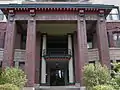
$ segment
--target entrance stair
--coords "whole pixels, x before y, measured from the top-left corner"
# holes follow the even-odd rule
[[[34,90],[84,90],[86,89],[75,86],[39,86],[41,87],[38,87]]]

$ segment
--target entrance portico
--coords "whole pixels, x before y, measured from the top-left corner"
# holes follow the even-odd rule
[[[107,34],[105,26],[105,18],[108,13],[109,13],[113,6],[109,5],[105,5],[99,6],[103,8],[102,9],[97,8],[97,6],[93,7],[92,5],[88,5],[88,8],[84,8],[84,5],[76,4],[71,4],[66,7],[65,4],[56,5],[48,4],[50,5],[43,4],[45,5],[32,5],[27,7],[23,4],[24,5],[18,5],[18,7],[15,5],[12,6],[6,5],[10,7],[5,9],[4,4],[2,10],[5,14],[7,12],[9,17],[8,22],[5,43],[4,56],[3,63],[3,67],[12,66],[13,61],[15,40],[14,39],[16,35],[14,26],[15,26],[15,22],[16,23],[20,25],[16,25],[17,27],[19,26],[23,29],[26,34],[26,46],[25,51],[26,49],[25,60],[25,72],[27,75],[28,81],[27,85],[30,86],[34,86],[34,84],[49,85],[65,85],[70,84],[79,83],[84,86],[83,78],[83,74],[82,69],[85,64],[88,63],[88,53],[87,42],[91,39],[89,31],[91,30],[97,34],[97,40],[99,44],[98,46],[99,52],[100,61],[101,63],[106,65],[109,67],[110,64],[108,48],[108,43]],[[49,79],[53,77],[51,76],[55,76],[60,83],[54,83],[53,79]],[[62,80],[56,76],[58,75],[62,75],[62,71],[64,74]],[[54,42],[49,42],[51,36],[52,36],[54,40],[51,40]],[[36,55],[40,56],[39,60]],[[61,67],[65,64],[66,64],[64,68]],[[55,64],[58,64],[59,61],[60,66]],[[48,70],[48,65],[50,69],[52,70]],[[56,37],[56,36],[60,36],[61,38]],[[36,6],[36,8],[32,8],[34,7],[32,6]],[[93,12],[94,10],[94,14],[90,14]],[[52,65],[56,66],[54,67],[50,66]],[[49,6],[51,8],[46,8]],[[21,23],[21,22],[25,22],[26,23]],[[59,42],[62,40],[62,43]],[[95,26],[93,26],[94,24],[95,22]],[[39,44],[35,43],[39,42]],[[35,62],[39,62],[39,64],[37,63]],[[40,33],[39,35],[37,34]],[[106,51],[103,50],[105,49]],[[62,65],[60,64],[63,63]]]

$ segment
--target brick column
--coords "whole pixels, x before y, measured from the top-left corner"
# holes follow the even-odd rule
[[[75,66],[74,64],[75,68],[75,83],[79,83],[79,75],[78,70],[79,72],[79,66],[78,68],[79,64],[78,61],[79,63],[78,54],[78,48],[77,35],[76,36],[77,33],[75,31],[73,40],[74,44],[74,58],[75,64],[74,62]]]
[[[98,16],[97,25],[97,32],[96,30],[97,34],[98,43],[99,55],[100,61],[102,65],[105,65],[110,68],[110,64],[109,53],[108,40],[107,35],[106,24],[105,19],[103,14],[101,14]],[[100,11],[101,13],[104,11]]]
[[[114,47],[114,43],[113,36],[113,32],[111,31],[109,31],[108,34],[109,46],[110,47]]]
[[[28,20],[27,34],[26,49],[26,54],[25,67],[25,71],[27,75],[28,83],[27,81],[27,86],[32,86],[30,87],[34,86],[35,82],[35,67],[36,53],[36,21],[34,20]]]
[[[5,67],[9,67],[13,66],[14,54],[14,50],[15,36],[16,32],[15,25],[15,21],[14,20],[12,21],[8,20],[7,25],[6,33],[5,40],[4,49],[3,60],[2,67],[5,68]]]
[[[83,78],[83,71],[82,70],[84,66],[88,61],[88,54],[87,43],[86,28],[86,24],[84,16],[83,12],[84,14],[84,10],[80,10],[77,22],[78,29],[77,30],[77,36],[78,48],[78,52],[79,56],[78,54],[78,58],[77,62],[79,60],[78,64],[79,62],[79,72],[78,70],[79,74],[79,79],[80,85],[84,86],[82,85],[84,85]]]
[[[41,33],[39,32],[37,32],[37,34],[36,38],[37,36],[36,41],[36,71],[35,75],[36,73],[35,78],[36,79],[35,82],[37,84],[41,83],[40,82],[40,73],[41,71],[40,66],[41,68],[40,63],[40,58],[41,44]]]

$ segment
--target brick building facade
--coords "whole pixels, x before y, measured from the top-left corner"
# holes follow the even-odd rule
[[[106,21],[107,16],[113,8],[117,8],[116,6],[110,5],[104,5],[82,4],[58,4],[2,4],[0,7],[3,12],[7,18],[7,22],[1,22],[0,25],[0,59],[2,68],[14,66],[18,66],[24,70],[27,75],[28,81],[27,86],[33,86],[36,84],[52,86],[59,86],[72,85],[76,83],[83,85],[83,74],[82,69],[85,64],[90,63],[94,63],[99,61],[102,65],[106,65],[110,69],[110,61],[120,61],[119,53],[119,49],[120,45],[119,41],[120,37],[120,21]]]

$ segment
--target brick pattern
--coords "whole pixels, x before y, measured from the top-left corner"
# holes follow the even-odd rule
[[[37,32],[37,34],[36,38],[37,36],[36,41],[36,66],[35,64],[36,68],[35,66],[36,71],[34,72],[36,72],[35,75],[35,83],[38,84],[39,84],[41,75],[40,76],[41,70],[40,58],[40,54],[41,50],[40,52],[41,48],[40,50],[41,46],[41,33]]]
[[[99,55],[100,61],[102,65],[106,65],[109,69],[110,68],[110,64],[109,51],[108,40],[106,28],[106,23],[104,19],[104,17],[99,17],[98,15],[97,26],[97,31],[96,29],[97,34],[98,46],[99,51]]]
[[[78,27],[77,34],[78,50],[78,55],[79,53],[78,57],[79,63],[78,61],[79,65],[79,71],[78,69],[79,73],[79,81],[81,85],[84,85],[83,78],[83,71],[82,70],[85,64],[88,63],[88,56],[87,41],[86,29],[86,25],[85,18],[83,17],[78,17],[77,24]]]
[[[78,63],[79,65],[78,60],[79,62],[78,57],[78,46],[77,37],[77,33],[75,31],[73,40],[74,46],[74,58],[75,66],[74,64],[75,68],[75,82],[78,83],[79,83],[79,73],[78,72],[79,69],[78,65],[79,67]]]
[[[25,58],[26,56],[25,63],[25,72],[27,75],[28,83],[27,81],[27,86],[34,86],[35,82],[35,67],[36,53],[36,21],[34,20],[28,20],[27,36],[26,47],[26,51]]]
[[[5,39],[4,51],[3,58],[3,68],[8,67],[9,67],[13,66],[14,54],[14,48],[15,38],[16,32],[15,25],[15,21],[8,21],[7,24],[6,34]]]

